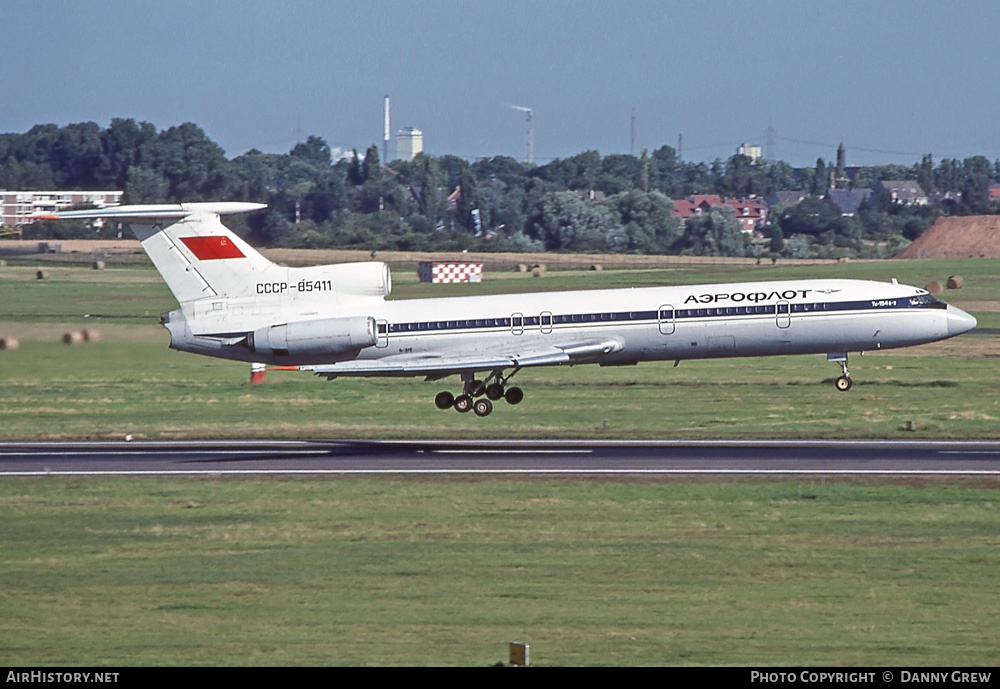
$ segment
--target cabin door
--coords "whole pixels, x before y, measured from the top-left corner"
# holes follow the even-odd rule
[[[776,306],[776,323],[777,327],[782,329],[790,327],[790,304],[786,301],[779,301]]]
[[[657,314],[659,333],[666,335],[675,333],[675,312],[672,305],[663,305],[659,307]]]

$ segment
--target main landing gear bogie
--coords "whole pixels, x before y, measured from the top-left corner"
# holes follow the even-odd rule
[[[494,402],[504,399],[508,404],[517,405],[523,400],[524,394],[521,388],[515,386],[507,387],[506,383],[513,375],[504,378],[498,371],[484,381],[475,379],[466,380],[463,386],[463,392],[457,396],[448,391],[439,392],[434,399],[435,406],[439,409],[444,410],[452,408],[461,413],[472,411],[479,417],[488,416],[494,409]]]

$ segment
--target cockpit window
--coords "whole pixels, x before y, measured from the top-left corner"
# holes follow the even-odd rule
[[[946,304],[930,294],[919,294],[910,298],[909,302],[911,306],[922,308],[947,308]]]

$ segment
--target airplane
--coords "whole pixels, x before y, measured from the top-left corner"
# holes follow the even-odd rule
[[[744,357],[823,353],[843,370],[835,389],[847,392],[852,386],[847,353],[913,346],[956,336],[975,328],[976,318],[921,289],[897,283],[844,279],[818,279],[395,300],[386,300],[392,289],[389,266],[379,261],[288,268],[272,263],[221,223],[221,215],[258,211],[267,205],[238,201],[176,204],[118,206],[58,213],[57,218],[104,218],[128,223],[179,303],[179,308],[161,316],[172,349],[226,359],[293,367],[324,377],[421,376],[432,382],[457,374],[463,383],[460,392],[440,391],[433,400],[437,407],[488,416],[500,398],[515,406],[525,398],[522,390],[508,383],[520,370],[531,367],[588,364],[619,366],[649,361]]]

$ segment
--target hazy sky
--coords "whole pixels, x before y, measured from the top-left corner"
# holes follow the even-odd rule
[[[466,156],[525,155],[525,117],[513,105],[533,108],[536,163],[597,149],[602,154],[630,152],[630,118],[635,112],[636,152],[682,141],[687,160],[727,159],[742,141],[766,146],[768,126],[773,128],[774,156],[797,165],[813,165],[818,157],[833,159],[840,140],[846,145],[849,164],[914,163],[922,156],[1000,158],[1000,2],[923,0],[737,1],[548,0],[544,1],[377,0],[342,2],[327,0],[0,0],[0,21],[5,37],[0,69],[6,87],[0,101],[0,132],[25,132],[34,124],[94,121],[105,128],[114,116],[149,121],[161,129],[189,121],[198,125],[232,157],[253,148],[283,153],[311,133],[344,150],[382,143],[383,96],[391,96],[393,134],[405,125],[422,129],[427,153]]]

